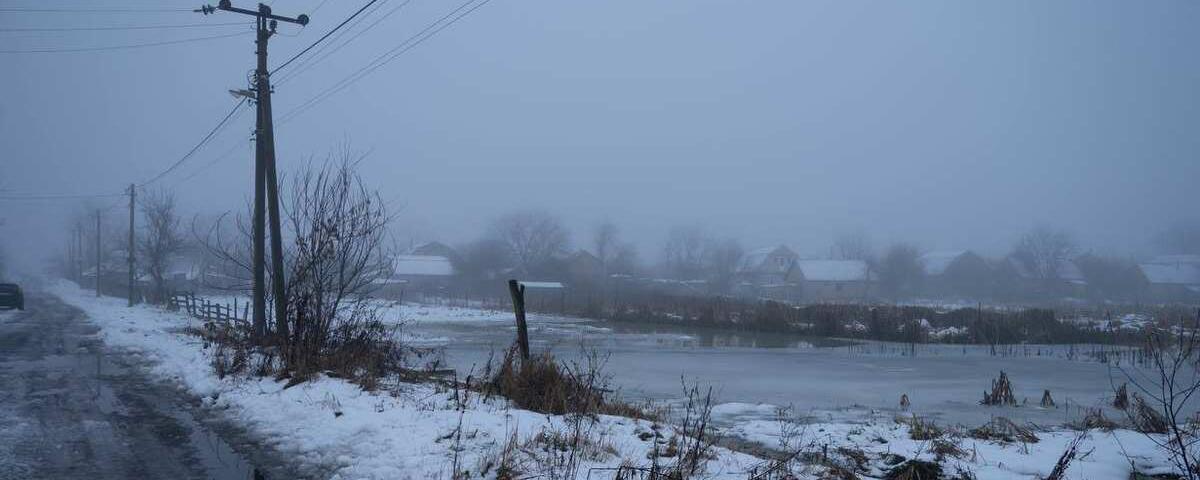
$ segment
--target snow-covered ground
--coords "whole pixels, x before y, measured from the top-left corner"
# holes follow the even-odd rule
[[[67,283],[58,283],[50,291],[86,312],[108,346],[137,352],[151,363],[151,373],[176,383],[201,399],[206,407],[243,425],[253,437],[304,464],[332,473],[330,478],[451,478],[455,465],[477,477],[484,464],[499,457],[507,444],[514,439],[528,469],[539,456],[561,455],[548,440],[570,431],[568,419],[511,408],[505,402],[470,399],[461,411],[452,393],[428,384],[404,384],[384,392],[366,392],[346,381],[324,377],[286,389],[284,383],[262,378],[228,377],[218,380],[211,367],[211,354],[198,339],[180,332],[184,327],[200,325],[198,320],[146,306],[126,307],[123,299],[97,298]],[[577,477],[584,478],[592,467],[616,467],[622,464],[646,465],[655,440],[652,423],[602,415],[595,423],[586,422],[593,448],[581,462]],[[722,448],[704,469],[711,478],[741,478],[762,460]]]
[[[432,385],[406,384],[380,392],[367,392],[345,381],[325,377],[284,390],[283,383],[261,378],[215,378],[209,353],[197,339],[180,333],[181,328],[200,324],[195,319],[145,306],[127,308],[121,299],[97,298],[65,282],[51,288],[57,295],[87,312],[109,346],[140,352],[152,365],[153,374],[174,381],[201,399],[208,408],[245,426],[251,435],[300,462],[331,473],[332,478],[450,478],[455,465],[478,478],[484,464],[497,459],[514,438],[527,475],[554,463],[550,439],[571,429],[568,419],[511,408],[504,402],[470,399],[461,411],[452,393]],[[878,477],[886,471],[890,453],[909,458],[933,459],[931,442],[909,439],[909,425],[895,421],[893,414],[865,408],[851,415],[858,420],[847,421],[847,412],[824,416],[805,411],[808,422],[796,422],[797,415],[787,412],[772,420],[779,408],[769,404],[727,403],[715,406],[713,414],[722,435],[785,451],[807,445],[845,463],[854,463],[838,449],[843,446],[866,454],[865,473]],[[1061,429],[1037,432],[1041,442],[1008,444],[974,439],[962,434],[950,436],[964,454],[942,459],[950,475],[958,468],[973,471],[978,479],[1037,478],[1047,475],[1076,432]],[[1112,432],[1089,431],[1068,479],[1128,479],[1131,459],[1140,472],[1153,474],[1171,471],[1166,455],[1141,434],[1120,430]],[[588,428],[592,444],[577,473],[578,478],[587,478],[589,468],[648,464],[655,440],[652,423],[604,415]],[[407,322],[511,322],[511,313],[435,306],[397,306]],[[747,471],[764,466],[763,459],[719,448],[701,478],[747,478]],[[816,478],[819,470],[810,468],[802,478]]]
[[[881,475],[887,464],[884,460],[888,454],[931,461],[937,456],[933,442],[910,439],[910,425],[889,414],[865,413],[859,423],[798,423],[789,421],[785,414],[778,421],[752,420],[742,422],[725,430],[725,434],[783,449],[785,445],[811,445],[816,451],[828,451],[832,457],[846,463],[854,462],[838,449],[847,448],[865,453],[870,462],[867,468]],[[1061,429],[1034,432],[1039,440],[1035,443],[1008,443],[975,439],[960,429],[950,429],[944,438],[951,440],[961,451],[959,455],[946,455],[941,462],[947,475],[960,471],[971,471],[978,480],[1025,479],[1040,479],[1048,476],[1067,446],[1080,432]],[[1090,430],[1078,447],[1079,456],[1068,470],[1067,478],[1094,480],[1130,478],[1130,461],[1134,464],[1139,472],[1150,475],[1173,472],[1168,460],[1149,438],[1130,430]],[[763,409],[761,405],[742,405],[749,409]]]

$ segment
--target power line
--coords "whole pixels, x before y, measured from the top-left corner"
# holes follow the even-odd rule
[[[280,123],[285,123],[324,100],[340,91],[419,45],[428,39],[489,2],[491,0],[483,0],[476,3],[477,0],[468,0],[457,8],[440,18],[392,49],[377,57],[366,65],[303,103],[290,111],[281,118]],[[467,7],[474,3],[475,6]]]
[[[126,195],[123,193],[112,193],[102,194],[98,193],[96,194],[39,194],[15,195],[0,194],[0,200],[18,201],[23,200],[62,200],[75,199],[98,198],[116,197]]]
[[[247,34],[252,32],[239,32],[235,33],[165,41],[146,43],[119,45],[98,47],[65,48],[43,49],[11,50],[0,50],[0,54],[28,54],[51,53],[71,53],[105,51],[134,49],[179,44],[213,40],[233,37]]]
[[[227,124],[247,101],[247,99],[243,97],[218,123],[215,127],[208,132],[201,140],[179,159],[169,167],[152,178],[139,184],[138,187],[141,188],[160,179],[173,171],[181,165],[199,150],[219,131],[224,128]]]
[[[310,11],[310,15],[314,14],[324,6],[328,1],[329,0],[322,0]]]
[[[316,57],[312,57],[302,62],[300,66],[290,72],[286,73],[285,76],[275,83],[275,85],[280,85],[298,76],[314,67],[358,38],[401,9],[408,5],[413,0],[405,0],[404,2],[389,11],[361,30],[332,49],[327,52],[322,53],[330,44],[323,45],[323,48],[318,50]]]
[[[151,13],[174,12],[191,12],[193,9],[185,8],[141,8],[137,9],[125,8],[97,9],[99,8],[24,8],[20,7],[12,8],[0,8],[0,13]]]
[[[232,147],[202,166],[186,176],[175,182],[174,185],[178,186],[197,176],[210,168],[232,156],[238,149],[244,147],[240,143],[236,143]]]
[[[284,68],[316,46],[356,17],[369,7],[379,0],[371,0],[328,32],[308,46],[268,73],[272,75],[280,70]]]
[[[121,31],[144,30],[160,30],[186,28],[215,27],[230,26],[244,26],[253,25],[253,23],[247,22],[230,22],[226,23],[177,24],[173,25],[140,25],[118,26],[82,27],[69,27],[27,28],[18,27],[16,28],[0,28],[0,32],[59,32],[82,31]]]
[[[274,85],[279,85],[307,70],[313,64],[320,61],[324,57],[323,53],[348,34],[366,19],[380,9],[389,0],[385,0],[376,4],[363,15],[361,15],[351,23],[332,37],[329,41],[324,43],[310,55],[300,60],[296,67],[284,73],[278,79],[274,79]]]

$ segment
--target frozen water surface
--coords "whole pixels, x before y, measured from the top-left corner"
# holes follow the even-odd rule
[[[716,410],[718,419],[726,423],[774,416],[775,406],[791,406],[795,412],[822,421],[850,421],[870,411],[899,411],[900,396],[907,393],[912,405],[908,411],[944,422],[976,426],[996,415],[1053,426],[1082,416],[1087,408],[1105,408],[1111,402],[1114,383],[1119,385],[1124,377],[1115,366],[1094,360],[1086,354],[1100,347],[1019,345],[1004,347],[994,356],[988,346],[924,345],[847,341],[772,333],[733,333],[699,329],[624,324],[540,315],[530,315],[530,337],[534,351],[551,351],[563,359],[577,359],[585,347],[607,354],[607,372],[625,397],[674,401],[681,396],[681,378],[712,386],[719,402],[731,404]],[[425,307],[402,307],[423,312],[405,327],[406,334],[445,339],[445,363],[463,373],[481,369],[491,354],[500,357],[513,340],[516,327],[501,320],[504,314],[457,316],[455,310],[440,314]],[[1015,395],[1029,403],[1018,407],[984,407],[977,403],[1001,370],[1014,382]],[[1038,404],[1044,390],[1049,389],[1058,408],[1041,408]],[[1112,418],[1122,415],[1110,409],[1105,413]]]

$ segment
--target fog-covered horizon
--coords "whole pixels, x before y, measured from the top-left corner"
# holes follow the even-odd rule
[[[589,248],[594,224],[611,220],[649,263],[657,259],[671,227],[698,224],[715,236],[738,238],[747,249],[786,243],[803,256],[825,256],[838,235],[862,231],[877,250],[903,240],[926,250],[972,249],[991,256],[1007,253],[1021,234],[1039,223],[1071,232],[1082,250],[1122,256],[1154,254],[1153,236],[1173,225],[1200,221],[1194,201],[1198,145],[1200,61],[1190,47],[1200,44],[1200,5],[1179,1],[1144,4],[1104,1],[971,3],[769,2],[493,2],[293,118],[288,113],[454,8],[450,3],[394,0],[379,5],[379,24],[322,60],[276,77],[275,112],[280,168],[286,173],[345,144],[367,155],[358,167],[370,184],[401,210],[393,227],[399,243],[436,240],[458,245],[484,234],[491,219],[513,210],[539,208],[563,219],[577,247]],[[253,34],[152,48],[83,53],[3,54],[0,106],[0,193],[15,195],[117,193],[157,175],[185,154],[237,101],[226,90],[242,87],[253,64]],[[174,191],[186,216],[243,210],[250,192],[252,114],[246,108],[209,145],[148,188]],[[14,261],[31,267],[62,251],[68,217],[90,206],[111,206],[110,222],[124,222],[123,198],[89,200],[0,200],[0,239]],[[121,45],[239,31],[226,30],[0,33],[1,50]],[[278,65],[357,9],[359,4],[298,0],[274,2],[277,14],[311,13],[313,22],[303,29],[285,24],[271,42],[271,65]],[[191,13],[42,15],[0,12],[3,28],[230,22],[229,14],[206,17]],[[194,8],[188,1],[154,3]]]

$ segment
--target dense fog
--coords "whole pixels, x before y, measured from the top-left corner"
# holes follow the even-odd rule
[[[480,238],[498,216],[535,208],[562,220],[571,248],[592,248],[595,225],[609,220],[647,265],[660,263],[672,229],[696,228],[717,239],[737,239],[745,250],[786,244],[804,258],[834,257],[838,237],[865,236],[877,256],[899,241],[923,252],[970,249],[988,257],[1008,255],[1025,232],[1041,224],[1068,234],[1081,252],[1138,260],[1183,249],[1161,235],[1173,227],[1186,230],[1200,219],[1193,205],[1198,111],[1197,6],[1188,3],[1046,2],[880,4],[865,2],[757,2],[752,8],[729,2],[563,4],[545,1],[492,4],[295,116],[293,110],[401,41],[441,7],[416,1],[391,14],[388,22],[275,82],[276,139],[283,176],[346,145],[365,155],[358,168],[398,214],[390,228],[400,246],[435,240],[458,246]],[[156,176],[186,154],[237,101],[225,91],[242,88],[253,63],[252,34],[157,49],[51,54],[6,54],[0,104],[1,186],[5,195],[115,194]],[[250,190],[253,114],[242,112],[195,154],[146,188],[175,191],[184,217],[244,211]],[[84,200],[2,200],[0,233],[9,262],[33,269],[64,250],[73,216],[123,202],[119,196]],[[0,37],[12,49],[126,44],[188,34],[171,32],[4,32]],[[358,7],[332,1],[313,14],[310,26],[283,25],[271,44],[273,64],[289,57]],[[62,27],[63,16],[0,14],[5,26]],[[117,14],[104,20],[178,23],[178,13]],[[294,15],[315,5],[288,1],[275,7]],[[229,22],[229,17],[194,15],[194,22]],[[125,214],[116,206],[106,221],[117,226]]]

